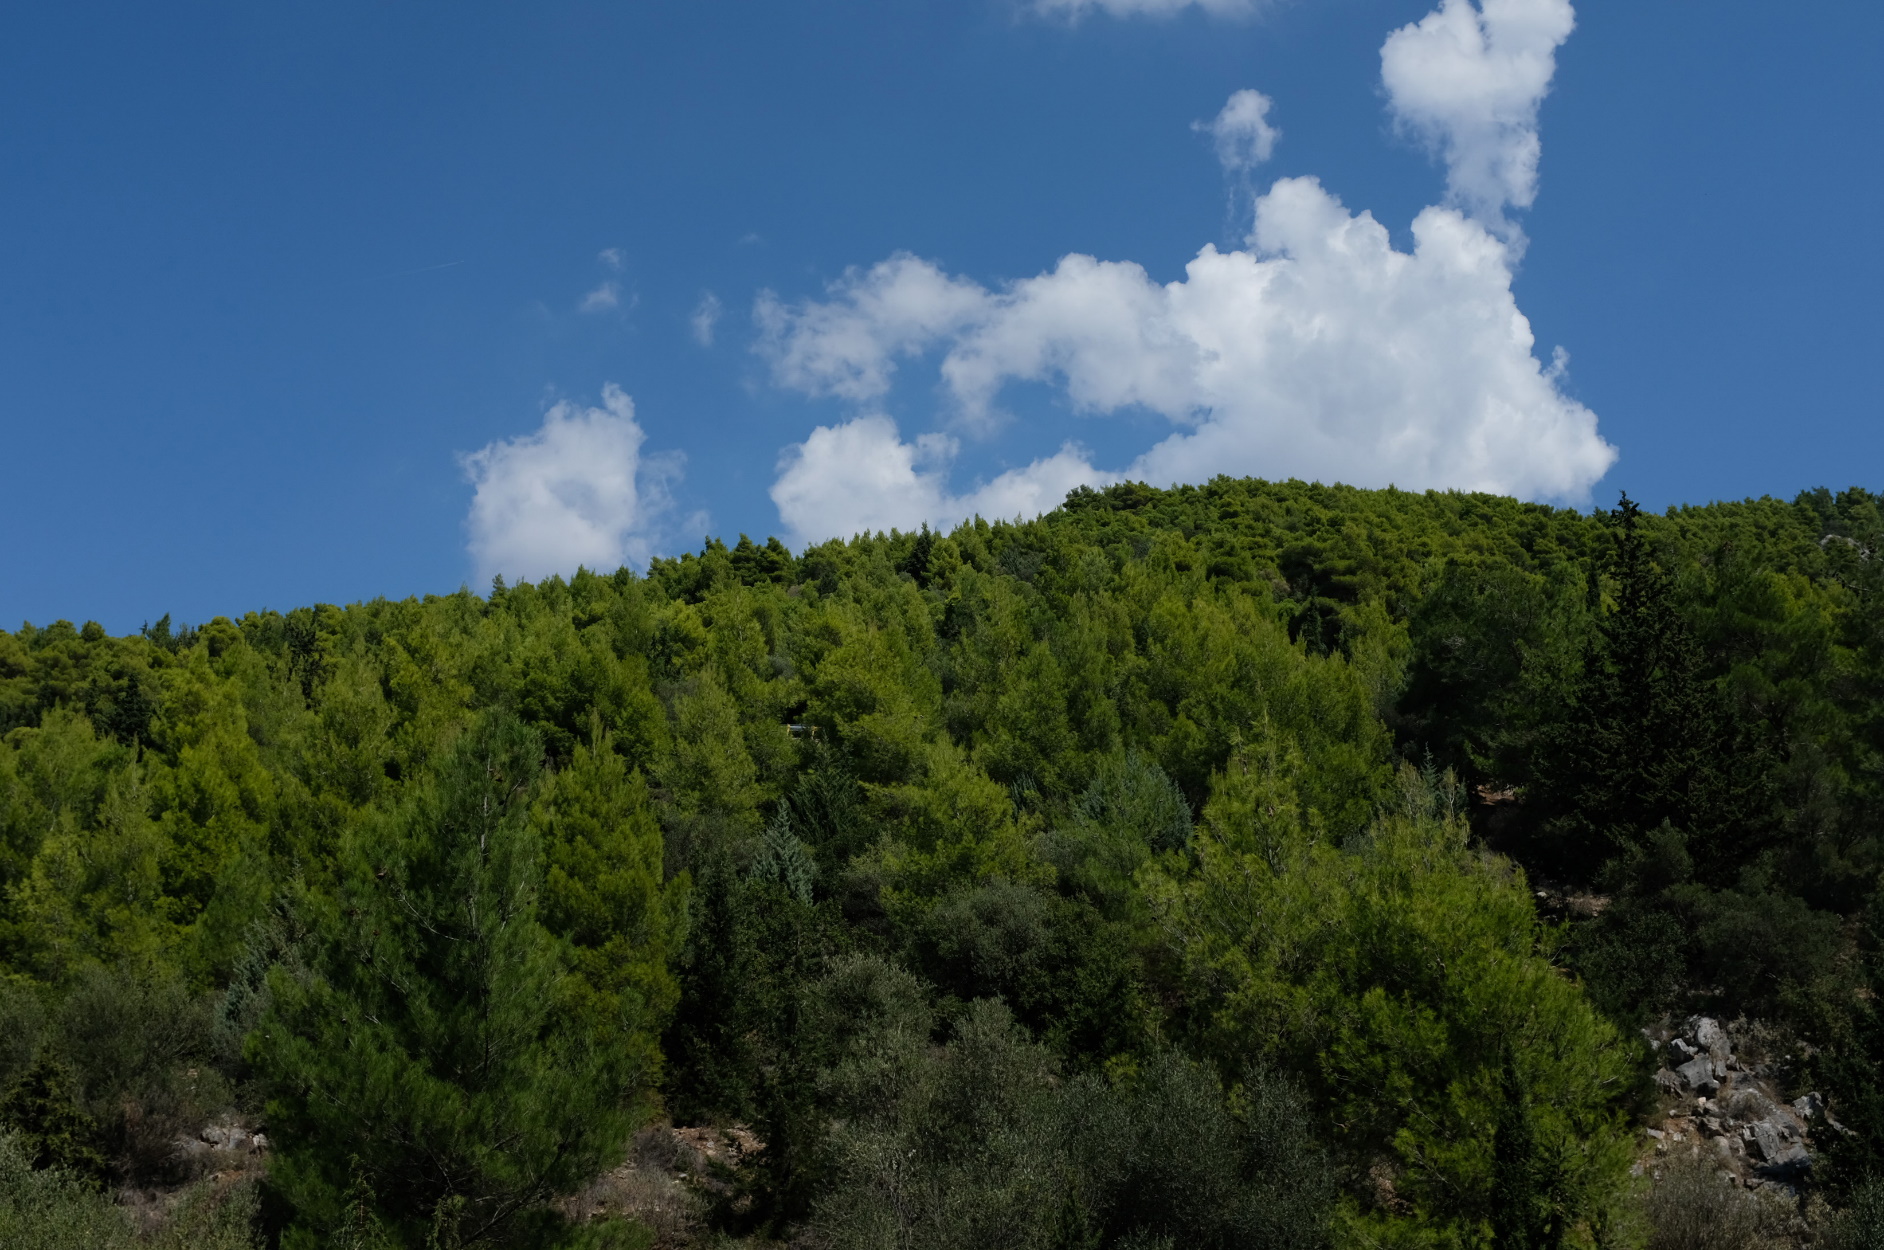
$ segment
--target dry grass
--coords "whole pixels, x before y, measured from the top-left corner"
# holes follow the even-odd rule
[[[1792,1243],[1790,1235],[1795,1216],[1791,1203],[1776,1194],[1749,1192],[1733,1182],[1707,1153],[1698,1151],[1673,1154],[1661,1165],[1659,1177],[1642,1198],[1648,1250],[1760,1250]]]

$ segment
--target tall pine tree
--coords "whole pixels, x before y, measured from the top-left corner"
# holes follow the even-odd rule
[[[411,1246],[445,1230],[462,1244],[539,1245],[557,1234],[549,1199],[578,1187],[612,1160],[632,1128],[630,1105],[640,1067],[627,1031],[588,1030],[567,993],[580,982],[563,974],[560,945],[536,918],[542,849],[528,813],[540,779],[541,741],[514,717],[500,711],[466,734],[431,781],[393,815],[369,821],[348,840],[341,897],[325,907],[301,964],[279,964],[269,975],[272,1003],[249,1047],[269,1090],[268,1121],[278,1146],[269,1181],[295,1212],[284,1246],[315,1246],[352,1219],[361,1188],[371,1193],[386,1227]]]

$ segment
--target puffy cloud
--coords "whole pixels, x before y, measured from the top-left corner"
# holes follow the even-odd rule
[[[604,249],[598,253],[598,261],[609,269],[617,271],[621,270],[625,261],[625,255],[621,248],[614,247]]]
[[[1539,157],[1538,110],[1555,72],[1555,52],[1575,26],[1570,0],[1483,0],[1480,8],[1468,0],[1442,0],[1440,7],[1418,22],[1392,32],[1381,50],[1382,80],[1396,122],[1437,149],[1446,161],[1450,201],[1503,231],[1505,207],[1529,207],[1535,199]]]
[[[1194,128],[1211,133],[1220,162],[1228,173],[1246,173],[1270,158],[1282,132],[1270,123],[1268,116],[1274,102],[1260,91],[1246,89],[1234,92],[1216,118],[1210,123],[1196,123]]]
[[[1254,226],[1243,249],[1202,248],[1179,281],[1159,285],[1139,265],[1071,254],[1043,274],[992,290],[907,254],[846,275],[820,299],[787,306],[768,294],[760,302],[761,346],[778,385],[873,405],[888,393],[899,367],[933,352],[955,422],[987,431],[1002,391],[1014,381],[1057,386],[1081,413],[1148,410],[1169,420],[1170,432],[1116,474],[1097,469],[1074,447],[956,497],[947,487],[953,440],[904,442],[886,416],[822,428],[783,457],[774,497],[787,524],[803,537],[1050,508],[1060,487],[1138,477],[1160,485],[1225,474],[1484,491],[1581,503],[1617,458],[1591,411],[1564,391],[1567,357],[1559,349],[1545,364],[1511,287],[1522,241],[1503,211],[1531,203],[1537,174],[1536,111],[1574,17],[1564,0],[1444,0],[1429,18],[1391,34],[1381,60],[1395,118],[1437,144],[1448,162],[1448,203],[1423,210],[1412,223],[1412,250],[1400,252],[1371,213],[1350,211],[1314,178],[1283,178],[1254,200]],[[1275,143],[1267,98],[1251,91],[1233,96],[1211,129],[1229,171],[1246,173]]]
[[[1193,362],[1189,412],[1169,403],[1148,405],[1194,428],[1174,434],[1139,457],[1127,474],[1156,482],[1199,481],[1218,473],[1300,477],[1412,488],[1457,488],[1582,502],[1617,454],[1598,434],[1596,415],[1561,391],[1565,359],[1541,365],[1529,324],[1511,295],[1511,255],[1483,226],[1448,208],[1428,208],[1414,221],[1412,253],[1393,250],[1386,230],[1368,214],[1352,215],[1311,178],[1281,181],[1258,203],[1252,250],[1225,253],[1207,247],[1188,267],[1186,279],[1163,288],[1167,320]],[[1165,361],[1146,361],[1148,375],[1171,369]],[[1071,373],[1087,367],[1076,355],[1064,367]]]
[[[690,319],[691,334],[700,347],[711,347],[714,341],[717,324],[723,312],[722,302],[713,292],[708,291],[703,294]]]
[[[620,289],[618,283],[611,281],[605,281],[596,288],[586,294],[578,306],[579,311],[585,313],[593,313],[611,310],[620,304]]]
[[[601,407],[582,407],[563,400],[546,411],[541,428],[533,434],[493,443],[460,459],[467,476],[477,489],[466,521],[470,548],[481,580],[500,574],[513,580],[573,573],[578,566],[612,570],[628,560],[646,561],[654,527],[670,505],[666,484],[680,471],[678,455],[650,456],[643,454],[644,433],[636,420],[631,398],[613,384],[604,388]]]
[[[786,449],[771,495],[794,542],[805,543],[862,532],[917,528],[923,523],[944,529],[978,514],[995,520],[1037,515],[1058,505],[1073,487],[1083,484],[1103,485],[1118,479],[1095,470],[1076,447],[1068,445],[1055,455],[1005,473],[963,495],[952,494],[947,487],[947,467],[957,448],[953,439],[932,433],[906,443],[890,418],[874,413],[834,426],[816,428],[804,443]]]
[[[941,364],[941,374],[963,413],[976,427],[986,428],[994,399],[1005,382],[1019,379],[1060,381],[1077,408],[1091,412],[1112,411],[1135,405],[1184,419],[1197,407],[1198,342],[1172,318],[1168,295],[1134,262],[1101,262],[1088,255],[1067,255],[1052,272],[1016,283],[1001,295],[985,294],[980,316],[953,339]]]
[[[1204,480],[1218,473],[1300,477],[1412,488],[1451,487],[1581,501],[1616,456],[1597,432],[1595,415],[1561,391],[1562,368],[1539,362],[1531,329],[1511,294],[1511,252],[1482,225],[1447,207],[1428,208],[1414,221],[1412,252],[1394,250],[1386,230],[1367,213],[1351,214],[1313,179],[1284,179],[1258,200],[1250,248],[1226,253],[1206,245],[1179,281],[1159,286],[1137,265],[1068,255],[1054,270],[997,292],[975,287],[970,316],[912,347],[943,346],[940,374],[963,414],[983,418],[1003,386],[1012,380],[1056,383],[1083,412],[1151,409],[1181,427],[1124,471],[1157,483]],[[784,336],[796,355],[836,361],[854,337],[818,346],[790,341],[856,315],[853,303],[843,315],[812,308]],[[903,258],[898,265],[931,268],[926,285],[961,284],[922,262]]]
[[[1097,9],[1115,17],[1145,16],[1160,17],[1174,15],[1194,5],[1209,14],[1222,17],[1243,17],[1251,14],[1261,7],[1260,0],[1035,0],[1035,10],[1043,14],[1063,16],[1076,20]]]

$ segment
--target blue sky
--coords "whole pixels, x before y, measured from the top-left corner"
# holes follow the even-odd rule
[[[1051,503],[1070,481],[1236,472],[1495,488],[1564,502],[1610,502],[1622,487],[1651,505],[1884,482],[1877,389],[1881,8],[1596,0],[1549,0],[1208,0],[1055,0],[836,0],[794,3],[104,5],[79,1],[0,16],[0,440],[10,541],[0,575],[0,621],[96,618],[109,626],[428,591],[695,546],[704,532],[793,538]]]

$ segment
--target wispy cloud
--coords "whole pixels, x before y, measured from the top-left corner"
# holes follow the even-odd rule
[[[703,294],[690,319],[691,334],[700,347],[711,347],[714,342],[717,324],[723,314],[723,307],[719,298],[711,290]]]
[[[784,387],[861,402],[878,398],[888,392],[898,357],[916,354],[973,321],[985,304],[986,292],[974,282],[948,276],[932,265],[904,252],[865,271],[852,269],[828,289],[829,299],[786,306],[770,290],[759,293],[754,314],[761,331],[760,350],[771,360],[775,381]]]
[[[1035,0],[1033,7],[1035,11],[1045,15],[1066,17],[1075,20],[1097,10],[1115,17],[1149,16],[1154,17],[1172,16],[1193,6],[1214,16],[1235,18],[1249,16],[1263,7],[1263,0]]]
[[[1218,157],[1226,172],[1244,175],[1270,159],[1282,132],[1268,120],[1273,101],[1260,91],[1245,89],[1233,93],[1217,116],[1210,122],[1193,123],[1193,128],[1212,135]]]
[[[578,311],[585,313],[599,313],[617,308],[620,303],[620,285],[613,281],[605,281],[585,295],[578,305]]]

